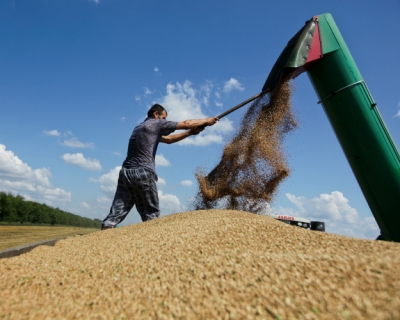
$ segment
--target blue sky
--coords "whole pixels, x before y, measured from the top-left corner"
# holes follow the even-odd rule
[[[177,121],[216,115],[260,92],[273,65],[289,39],[313,16],[324,13],[332,14],[375,100],[396,145],[400,146],[400,65],[398,61],[400,54],[400,3],[396,1],[238,1],[204,1],[52,0],[1,0],[0,8],[0,190],[21,194],[27,198],[87,217],[103,219],[108,213],[116,185],[118,170],[124,159],[130,135],[134,127],[143,120],[148,109],[154,102],[162,103],[169,112],[169,119]],[[292,174],[281,186],[272,207],[275,212],[326,221],[328,232],[363,238],[376,238],[379,230],[337,140],[306,74],[302,74],[294,82],[293,106],[301,126],[285,140]],[[184,211],[197,189],[194,173],[197,167],[211,169],[218,161],[225,143],[238,127],[246,106],[228,116],[198,136],[174,145],[159,145],[157,162],[162,215]],[[140,222],[135,208],[126,219],[124,225]]]

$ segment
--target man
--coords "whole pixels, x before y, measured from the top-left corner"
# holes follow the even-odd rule
[[[147,113],[148,117],[134,129],[129,142],[127,156],[119,173],[118,185],[112,205],[109,214],[103,221],[102,226],[102,230],[116,227],[119,223],[123,221],[135,204],[143,222],[157,218],[160,216],[158,193],[156,183],[158,179],[155,170],[155,156],[159,142],[170,144],[180,141],[192,135],[195,135],[203,131],[204,127],[213,125],[220,119],[216,118],[208,118],[197,120],[186,120],[182,122],[167,121],[167,112],[160,104],[154,104]],[[173,131],[183,129],[190,129],[181,133],[170,135]]]

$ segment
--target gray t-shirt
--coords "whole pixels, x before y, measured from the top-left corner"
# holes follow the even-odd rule
[[[147,117],[144,122],[135,127],[129,141],[127,156],[123,164],[123,167],[128,168],[143,168],[151,172],[155,173],[155,156],[159,142],[162,136],[166,136],[175,131],[178,123],[173,121],[169,121],[164,119],[156,119]]]

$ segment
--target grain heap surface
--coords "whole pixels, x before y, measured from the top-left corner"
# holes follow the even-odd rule
[[[400,245],[395,243],[361,240],[293,227],[267,217],[241,211],[207,210],[171,215],[145,223],[93,233],[60,241],[53,247],[39,247],[28,253],[17,257],[0,260],[0,319],[187,319],[256,319],[400,319]]]
[[[290,173],[282,143],[285,136],[297,126],[291,107],[292,87],[290,83],[290,73],[278,83],[272,92],[257,99],[250,107],[242,119],[238,132],[225,147],[220,161],[214,169],[206,176],[200,169],[196,174],[199,186],[199,192],[193,204],[194,209],[235,209],[258,213],[264,210],[266,203],[272,201],[279,185]]]

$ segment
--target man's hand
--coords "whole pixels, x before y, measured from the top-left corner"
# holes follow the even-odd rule
[[[189,135],[196,135],[203,131],[204,129],[204,127],[198,127],[190,129],[189,133],[191,134]]]
[[[218,120],[219,122],[219,119],[214,117],[212,117],[205,119],[206,121],[206,126],[210,126],[214,125]]]

